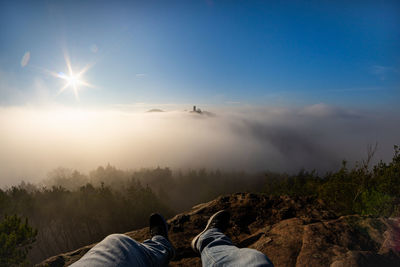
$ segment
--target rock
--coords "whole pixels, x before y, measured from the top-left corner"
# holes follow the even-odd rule
[[[300,198],[283,196],[279,197],[244,193],[240,193],[232,195],[220,197],[212,201],[195,206],[189,212],[177,215],[168,221],[170,228],[170,239],[176,249],[176,256],[169,266],[201,266],[200,258],[191,250],[190,243],[192,238],[202,231],[209,217],[218,210],[227,209],[231,212],[231,224],[227,233],[238,247],[248,247],[256,249],[264,253],[271,259],[275,266],[327,266],[335,267],[344,266],[400,266],[400,220],[396,218],[389,218],[353,215],[340,217],[327,209],[322,201],[311,198]],[[37,266],[66,266],[74,262],[84,255],[94,244],[74,251],[49,258]],[[149,237],[148,228],[125,233],[136,240],[142,241]]]

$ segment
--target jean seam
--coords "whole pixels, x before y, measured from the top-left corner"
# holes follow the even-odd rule
[[[215,266],[217,262],[217,260],[209,253],[208,253],[206,248],[205,247],[205,252],[203,248],[203,250],[207,257],[210,259],[211,259],[212,262]]]

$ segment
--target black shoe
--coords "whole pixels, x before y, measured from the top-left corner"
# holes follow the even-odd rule
[[[230,218],[230,214],[229,212],[225,210],[221,210],[210,217],[206,226],[205,229],[192,240],[191,245],[192,248],[195,252],[200,253],[196,246],[199,239],[202,234],[208,230],[213,228],[217,228],[224,233],[227,229],[229,225]]]
[[[153,237],[157,235],[160,235],[168,239],[168,226],[163,216],[157,213],[153,213],[150,217],[150,233],[151,237]]]

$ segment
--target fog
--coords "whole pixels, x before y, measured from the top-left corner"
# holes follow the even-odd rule
[[[257,171],[267,170],[293,173],[303,168],[323,172],[337,169],[345,158],[351,165],[366,157],[366,146],[378,142],[378,149],[374,160],[389,160],[393,154],[393,145],[399,144],[400,128],[400,118],[388,112],[343,109],[322,104],[296,108],[241,108],[219,107],[209,108],[210,113],[199,114],[181,110],[174,110],[163,112],[135,112],[120,108],[86,109],[59,107],[0,107],[0,187],[16,184],[22,180],[36,182],[45,178],[48,172],[58,167],[73,168],[85,173],[101,165],[110,164],[122,169],[136,169],[161,166],[175,169],[206,168],[211,169]]]

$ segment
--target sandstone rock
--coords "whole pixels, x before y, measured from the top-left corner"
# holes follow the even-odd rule
[[[342,266],[400,266],[400,220],[396,218],[386,218],[354,215],[339,217],[325,207],[322,201],[309,198],[273,197],[257,194],[240,193],[232,195],[220,197],[212,201],[195,206],[189,212],[177,215],[168,221],[170,228],[170,238],[177,251],[175,259],[171,261],[170,266],[201,266],[200,258],[190,249],[190,240],[201,231],[212,214],[221,209],[228,209],[232,215],[231,225],[226,233],[238,247],[248,247],[256,249],[266,254],[271,259],[275,266],[325,266],[337,267]],[[47,259],[37,266],[65,266],[74,262],[84,255],[94,244],[71,252]],[[148,228],[125,233],[136,240],[142,241],[149,237]]]

